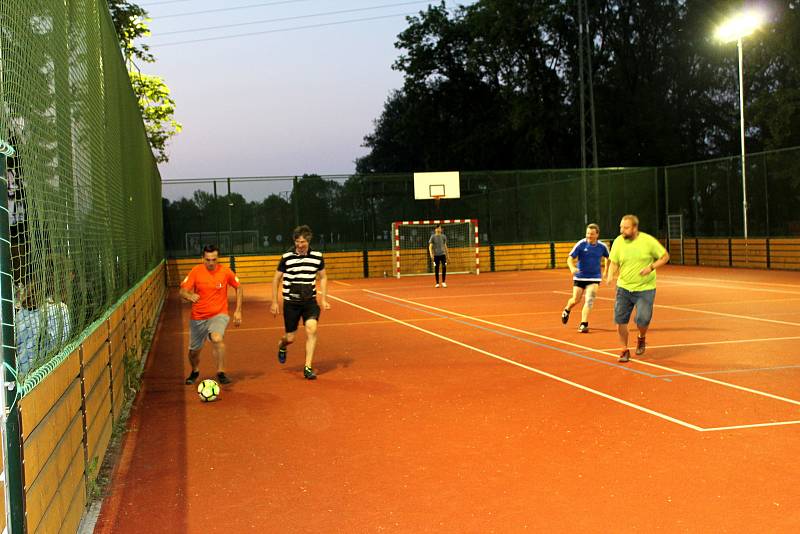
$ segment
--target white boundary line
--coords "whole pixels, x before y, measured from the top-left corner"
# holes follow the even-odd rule
[[[716,427],[709,427],[700,429],[703,432],[708,432],[729,430],[744,429],[764,427],[777,426],[783,426],[796,424],[800,424],[800,421],[782,421],[784,422],[763,423],[749,424],[743,425],[739,425]]]
[[[664,280],[659,280],[659,285],[663,284],[668,286],[689,287],[695,287],[714,288],[741,291],[745,291],[773,293],[777,293],[787,295],[800,295],[800,291],[790,291],[783,289],[772,289],[755,287],[737,286],[729,284],[689,283],[668,279]]]
[[[655,305],[664,308],[698,313],[715,315],[733,318],[758,321],[794,326],[800,326],[800,323],[761,318],[758,317],[732,314],[687,308],[677,306],[663,305]]]
[[[483,323],[539,338],[577,348],[590,352],[594,352],[618,358],[617,354],[573,343],[556,338],[551,337],[493,322],[447,310],[442,308],[438,308],[388,295],[383,294],[369,290],[364,290],[365,292],[396,300],[417,306],[423,307],[449,314],[470,320]],[[769,393],[722,381],[717,380],[638,359],[631,359],[633,362],[705,381],[728,387],[771,398],[777,400],[800,406],[800,401],[779,396]]]
[[[595,352],[615,357],[618,355],[581,345],[519,329],[498,323],[495,323],[474,317],[435,307],[365,289],[365,292],[417,306],[426,308],[449,314],[470,320],[483,323],[554,342],[578,348],[591,352]],[[800,401],[749,388],[676,369],[637,359],[631,359],[631,361],[647,366],[694,378],[700,380],[762,396],[795,405],[800,406]],[[800,424],[800,420],[791,421],[764,423],[758,423],[755,425],[766,426],[793,424]],[[743,429],[749,425],[741,425]],[[722,429],[726,427],[718,427]]]
[[[755,282],[743,280],[737,280],[697,277],[685,277],[668,273],[664,275],[664,281],[668,281],[676,279],[679,280],[693,280],[691,281],[702,280],[716,282],[720,282],[727,285],[724,286],[729,288],[731,283],[736,283],[782,287],[797,289],[799,285],[793,284],[767,283],[768,282]],[[758,289],[754,288],[745,287],[741,289]]]
[[[704,428],[613,396],[543,371],[466,344],[406,322],[334,296],[329,295],[329,297],[364,311],[381,317],[390,321],[395,322],[443,340],[496,359],[519,367],[596,395],[629,407],[691,429],[701,432],[717,431],[800,424],[800,420],[795,420],[775,422]],[[509,329],[525,333],[527,332],[502,325],[496,325]],[[553,339],[559,342],[578,347],[578,345]],[[381,294],[368,290],[363,290],[369,293]],[[404,300],[386,295],[402,302]],[[425,307],[437,309],[429,306],[420,305]],[[490,324],[495,324],[487,321],[481,321]],[[595,352],[601,352],[594,349],[589,349]],[[417,304],[410,301],[404,301],[413,304]],[[675,371],[681,374],[692,375]],[[712,382],[719,382],[714,380],[708,380]],[[735,388],[739,386],[729,385]],[[455,315],[462,315],[451,312]],[[705,377],[696,377],[702,379]]]
[[[703,310],[660,304],[654,304],[654,307],[705,314],[741,319],[793,326],[800,326],[800,323],[762,318],[754,316],[750,316]],[[615,299],[604,297],[596,297],[596,300],[614,301]],[[565,291],[554,291],[554,293],[567,294]]]
[[[492,353],[422,328],[401,320],[337,297],[329,295],[328,297],[349,305],[361,310],[381,317],[467,349],[516,366],[541,375],[612,401],[660,418],[665,420],[693,430],[703,432],[703,428],[687,422],[624,400],[541,370]]]
[[[648,348],[664,348],[687,347],[701,346],[725,344],[752,343],[758,342],[775,341],[800,340],[800,336],[793,336],[789,337],[756,338],[751,339],[731,340],[705,342],[659,345],[652,345],[648,344]],[[611,351],[616,349],[612,348],[600,349],[602,351]]]

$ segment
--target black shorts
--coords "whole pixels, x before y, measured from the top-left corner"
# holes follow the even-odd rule
[[[321,310],[315,299],[299,302],[284,301],[283,309],[285,332],[292,333],[297,330],[301,316],[304,323],[312,319],[319,320]]]
[[[573,280],[573,285],[574,287],[578,287],[582,289],[586,289],[589,285],[598,284],[601,282],[597,281],[577,280]]]

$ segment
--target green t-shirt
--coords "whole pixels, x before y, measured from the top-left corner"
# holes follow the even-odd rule
[[[652,236],[643,232],[639,232],[637,238],[633,240],[627,240],[621,235],[614,240],[610,254],[610,261],[619,265],[619,277],[616,285],[630,291],[642,291],[656,288],[656,272],[652,271],[649,275],[643,276],[638,273],[646,267],[663,256],[666,252],[663,246]]]

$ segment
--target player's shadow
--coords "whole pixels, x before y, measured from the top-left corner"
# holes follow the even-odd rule
[[[340,358],[336,359],[329,359],[321,360],[318,362],[314,362],[313,367],[315,374],[320,375],[328,373],[340,368],[347,368],[352,364],[353,360],[352,358]],[[302,373],[303,369],[303,365],[291,366],[285,368],[285,372],[297,372]]]
[[[259,379],[266,374],[264,371],[235,371],[231,372],[229,371],[225,373],[232,379],[234,383],[238,381],[242,381]]]

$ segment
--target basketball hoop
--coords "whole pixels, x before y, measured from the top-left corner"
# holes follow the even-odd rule
[[[433,195],[432,198],[433,198],[435,203],[435,207],[438,209],[439,207],[441,198],[442,198],[446,195]]]

